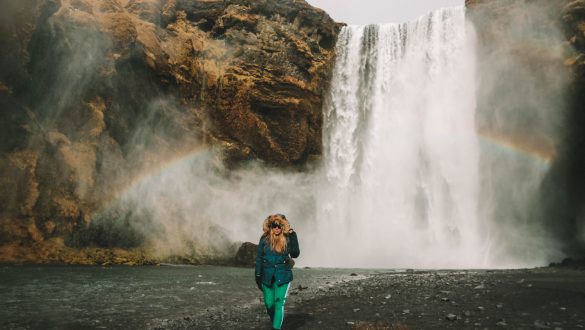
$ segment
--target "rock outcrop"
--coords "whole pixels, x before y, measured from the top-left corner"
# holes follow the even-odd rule
[[[106,249],[120,247],[133,253],[137,260],[146,260],[140,246],[140,237],[124,234],[123,221],[108,231],[115,236],[104,237],[98,233],[77,235],[90,225],[92,214],[142,173],[157,168],[162,161],[203,148],[213,148],[224,163],[234,164],[244,160],[258,159],[277,166],[303,164],[311,156],[321,153],[321,106],[334,56],[335,41],[340,28],[326,13],[300,0],[9,0],[1,5],[0,22],[0,169],[0,261],[55,261],[92,263],[79,248],[102,247]]]

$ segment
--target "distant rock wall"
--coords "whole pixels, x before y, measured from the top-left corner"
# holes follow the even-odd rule
[[[57,261],[91,263],[90,253],[79,255],[67,249],[80,245],[77,233],[88,227],[93,213],[142,173],[157,168],[162,162],[201,148],[214,148],[224,164],[236,164],[242,160],[258,159],[277,166],[304,164],[310,156],[321,154],[321,106],[333,63],[336,38],[341,27],[325,13],[299,0],[10,0],[0,6],[0,186],[0,260]],[[131,249],[139,247],[140,237],[125,237],[121,227],[110,230],[118,235],[114,241],[92,236],[98,246]]]

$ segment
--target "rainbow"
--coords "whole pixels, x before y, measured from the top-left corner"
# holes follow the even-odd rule
[[[539,140],[532,138],[528,138],[518,135],[503,134],[495,131],[481,130],[477,130],[477,135],[481,141],[497,148],[506,150],[515,153],[519,153],[538,161],[546,166],[550,166],[556,155],[556,150],[552,143],[548,141]],[[192,161],[201,156],[206,154],[210,150],[208,146],[199,145],[194,148],[179,152],[167,158],[165,162],[160,162],[153,166],[148,167],[142,170],[141,173],[133,177],[130,182],[115,190],[106,201],[103,202],[101,207],[93,213],[92,217],[98,215],[105,210],[109,209],[115,203],[144,183],[161,176],[167,171],[175,167]]]
[[[126,184],[119,187],[112,192],[107,200],[103,201],[101,207],[94,211],[91,216],[92,218],[107,210],[118,201],[122,199],[132,191],[144,183],[161,176],[167,171],[175,167],[191,162],[199,157],[207,154],[210,149],[208,146],[200,145],[193,148],[177,152],[171,155],[162,162],[157,162],[154,166],[149,166],[141,170],[139,174],[135,176]]]
[[[520,135],[504,134],[500,132],[484,130],[478,130],[477,133],[481,141],[503,148],[516,153],[520,153],[543,163],[549,166],[556,156],[556,148],[550,140],[538,139],[533,137],[529,138]]]

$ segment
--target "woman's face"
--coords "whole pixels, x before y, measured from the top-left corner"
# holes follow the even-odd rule
[[[282,231],[282,229],[280,225],[276,225],[274,223],[271,227],[272,232],[276,235],[280,235]]]

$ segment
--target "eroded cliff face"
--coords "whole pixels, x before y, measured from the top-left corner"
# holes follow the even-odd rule
[[[11,0],[1,4],[0,25],[0,139],[0,261],[57,261],[81,263],[108,262],[149,262],[148,252],[141,249],[140,237],[125,233],[123,219],[104,236],[101,231],[87,233],[94,212],[107,203],[142,173],[151,171],[167,160],[204,148],[212,148],[221,163],[234,164],[244,160],[258,159],[277,166],[301,164],[321,152],[321,106],[334,56],[335,41],[340,28],[327,14],[300,0],[233,0],[229,1],[157,0]]]
[[[540,194],[531,202],[532,210],[526,216],[526,223],[543,222],[547,231],[555,237],[563,253],[574,256],[585,255],[585,164],[585,145],[583,100],[585,76],[584,66],[585,54],[585,0],[466,0],[467,12],[476,29],[478,38],[478,70],[479,76],[477,122],[480,131],[498,137],[504,137],[512,144],[519,144],[549,164],[549,169],[540,188]]]

